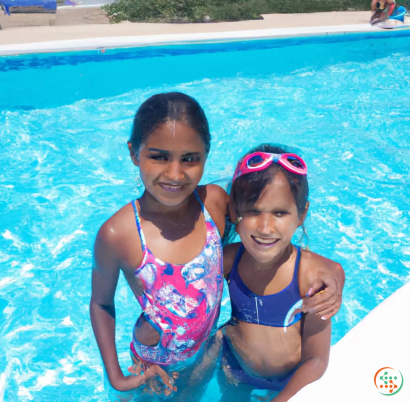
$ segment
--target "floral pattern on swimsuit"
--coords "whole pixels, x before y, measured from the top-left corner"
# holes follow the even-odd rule
[[[220,305],[223,289],[223,274],[222,243],[217,227],[197,195],[205,218],[207,234],[205,246],[197,257],[188,263],[181,265],[166,263],[156,258],[148,248],[142,231],[138,212],[135,202],[133,202],[137,225],[144,255],[142,265],[136,269],[135,274],[142,282],[144,290],[143,295],[137,298],[148,320],[160,331],[161,337],[160,342],[154,346],[146,346],[141,344],[133,337],[132,348],[142,359],[153,363],[166,365],[178,363],[194,355],[209,336],[219,316]]]

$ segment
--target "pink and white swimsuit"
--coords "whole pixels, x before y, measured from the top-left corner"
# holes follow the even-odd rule
[[[135,270],[135,275],[141,280],[144,290],[143,295],[137,298],[144,312],[145,317],[160,333],[161,337],[159,343],[154,346],[145,346],[138,342],[134,335],[131,350],[144,360],[157,364],[167,365],[174,364],[187,359],[194,355],[209,336],[219,316],[220,305],[223,289],[223,266],[221,237],[216,226],[208,212],[195,191],[197,198],[201,205],[206,224],[207,233],[205,245],[200,254],[194,259],[188,263],[181,265],[166,263],[156,258],[148,248],[141,227],[140,219],[135,201],[132,202],[135,213],[137,227],[141,240],[143,259],[141,266]]]

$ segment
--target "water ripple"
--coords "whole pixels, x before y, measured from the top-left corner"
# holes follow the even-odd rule
[[[5,73],[24,88],[24,97],[17,89],[10,99],[14,110],[0,110],[0,313],[2,321],[0,355],[0,399],[43,402],[57,400],[86,402],[104,400],[101,360],[90,325],[89,308],[92,246],[97,230],[104,221],[141,191],[139,176],[129,158],[127,146],[133,115],[139,104],[150,95],[163,91],[182,90],[197,98],[206,111],[212,132],[212,147],[203,181],[227,184],[239,156],[260,142],[276,142],[297,146],[310,167],[311,206],[307,221],[310,249],[342,263],[347,275],[343,307],[334,319],[333,342],[337,341],[379,303],[410,279],[410,231],[408,195],[410,172],[410,138],[408,101],[410,97],[410,51],[408,37],[391,40],[356,40],[338,44],[302,42],[290,47],[248,49],[190,54],[179,53],[158,59],[124,57],[121,61],[85,63],[77,58],[67,65],[60,63],[30,70],[27,57],[8,66]],[[129,359],[128,351],[132,328],[141,309],[121,275],[116,296],[117,322],[117,344],[121,367],[126,370]],[[37,82],[52,88],[55,81],[61,83],[61,91],[47,97],[35,91]],[[220,324],[230,317],[230,303],[225,285]],[[211,394],[209,401],[219,399]]]

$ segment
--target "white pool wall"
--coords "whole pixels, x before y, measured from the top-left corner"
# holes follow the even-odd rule
[[[329,365],[325,375],[318,381],[307,386],[294,397],[290,402],[410,402],[410,284],[409,282],[385,300],[373,310],[355,327],[351,330],[335,345],[331,349]],[[390,367],[401,371],[404,380],[402,389],[389,399],[379,393],[374,383],[374,377],[377,371],[384,367]]]

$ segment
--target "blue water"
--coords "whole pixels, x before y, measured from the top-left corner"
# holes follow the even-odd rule
[[[363,35],[239,43],[160,47],[138,49],[0,58],[0,374],[0,400],[4,392],[4,401],[103,401],[106,393],[103,388],[101,359],[91,330],[88,310],[93,239],[100,225],[118,209],[141,192],[137,171],[129,159],[126,145],[134,113],[141,102],[154,93],[175,90],[186,92],[199,100],[208,115],[213,136],[212,147],[203,182],[220,180],[223,184],[231,176],[237,158],[250,147],[262,142],[270,141],[293,145],[300,149],[310,168],[311,207],[307,223],[311,249],[341,263],[347,275],[343,306],[333,322],[333,344],[337,341],[383,300],[410,279],[410,225],[408,196],[410,192],[410,35],[402,33],[368,36]],[[116,294],[117,324],[117,343],[121,365],[125,369],[129,362],[128,350],[132,327],[140,310],[122,276]],[[229,317],[229,301],[225,293],[221,321]],[[211,386],[206,401],[217,401],[218,390]]]

